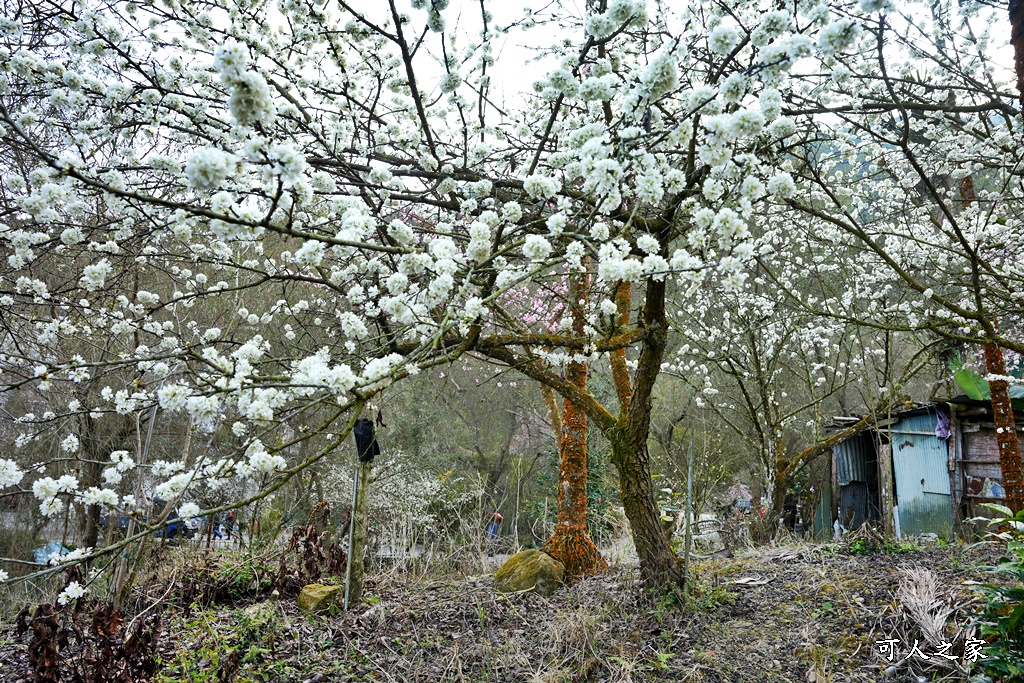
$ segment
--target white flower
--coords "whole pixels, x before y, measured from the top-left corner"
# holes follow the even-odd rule
[[[109,489],[101,489],[97,487],[91,487],[82,494],[85,505],[99,505],[105,507],[116,507],[119,501],[119,497],[117,493]]]
[[[860,0],[859,4],[862,11],[866,13],[871,13],[885,9],[889,9],[891,6],[891,0]]]
[[[229,86],[231,90],[228,105],[231,113],[241,126],[250,126],[258,122],[271,123],[276,115],[276,108],[273,102],[269,87],[262,75],[254,71],[246,71],[230,81]]]
[[[521,206],[516,202],[507,202],[502,207],[502,211],[501,215],[502,219],[512,223],[516,223],[521,219],[523,214]]]
[[[74,435],[68,435],[61,443],[62,450],[70,453],[77,452],[79,448],[79,439]]]
[[[245,453],[248,459],[248,466],[253,472],[267,474],[283,470],[287,467],[287,463],[284,458],[276,454],[272,455],[267,452],[261,440],[255,439],[247,448]]]
[[[781,93],[776,89],[770,88],[762,91],[758,98],[760,109],[766,120],[771,121],[777,119],[781,112],[782,102],[782,98]]]
[[[294,253],[294,260],[298,265],[306,267],[315,267],[321,264],[325,255],[325,244],[316,240],[308,240]]]
[[[408,288],[409,282],[408,276],[400,272],[396,272],[389,276],[386,282],[386,285],[389,292],[393,294],[398,294],[403,292]]]
[[[487,309],[483,304],[482,300],[478,297],[471,297],[466,302],[463,313],[463,317],[468,321],[471,322],[483,315],[487,314]]]
[[[81,228],[76,226],[65,229],[61,234],[61,241],[66,245],[72,245],[80,243],[84,238]]]
[[[539,235],[528,235],[525,240],[523,247],[523,253],[525,257],[533,261],[541,261],[547,258],[552,251],[552,247],[548,240]]]
[[[453,240],[448,237],[438,237],[429,243],[428,249],[433,258],[439,261],[447,259],[453,259],[458,255],[458,250]],[[353,291],[357,286],[362,293],[362,287],[355,284]]]
[[[218,149],[207,147],[194,151],[186,163],[184,170],[188,181],[191,186],[200,190],[212,190],[221,185],[228,177],[233,160],[232,156]]]
[[[601,313],[608,316],[615,315],[617,312],[617,307],[616,303],[608,299],[603,299],[600,304],[600,309]]]
[[[794,121],[787,117],[780,117],[771,123],[767,129],[768,133],[775,139],[780,140],[793,135],[796,131],[796,125]]]
[[[14,461],[6,459],[0,459],[0,490],[19,484],[25,474]]]
[[[848,18],[840,18],[826,25],[818,34],[817,46],[823,54],[830,55],[843,50],[850,46],[859,35],[862,27],[853,20]]]
[[[550,216],[546,221],[546,225],[550,233],[556,237],[562,234],[567,224],[567,219],[564,213],[557,213]]]
[[[388,227],[388,234],[399,244],[404,246],[412,244],[415,240],[415,234],[412,229],[402,221],[396,219],[391,222]]]
[[[162,459],[151,462],[150,467],[153,475],[157,477],[166,477],[178,472],[184,468],[184,464],[179,461],[167,461]]]
[[[453,70],[445,75],[440,82],[439,86],[442,93],[450,93],[457,90],[462,81],[458,72]]]
[[[660,242],[650,234],[644,233],[637,238],[637,246],[647,254],[657,253],[660,249]]]
[[[539,175],[531,175],[524,180],[524,189],[532,199],[548,199],[554,196],[561,188],[560,182],[555,178]]]
[[[721,24],[713,29],[709,37],[709,47],[712,52],[724,55],[730,53],[739,42],[739,32],[737,28],[731,25],[725,24]]]
[[[173,384],[167,384],[157,390],[157,396],[160,407],[171,412],[182,410],[189,395],[189,389],[183,385]]]
[[[73,493],[77,492],[79,485],[77,477],[70,475],[62,475],[56,482],[58,492]]]
[[[365,324],[358,316],[351,312],[344,312],[340,314],[339,318],[343,332],[348,338],[362,339],[366,338],[369,334]]]
[[[248,68],[249,60],[245,46],[233,40],[229,40],[216,48],[214,55],[214,67],[220,74],[223,80],[227,82],[239,77]]]
[[[185,408],[187,412],[195,421],[197,426],[206,431],[212,430],[218,421],[220,416],[220,408],[218,396],[192,396],[187,399],[185,403]]]
[[[9,574],[4,570],[0,570],[0,583],[1,583],[5,581],[9,578]]]
[[[780,35],[792,28],[793,19],[790,13],[784,10],[776,10],[763,15],[761,22],[754,30],[751,34],[751,43],[757,47],[763,47]]]
[[[288,141],[274,145],[269,151],[268,157],[272,163],[271,169],[274,174],[280,176],[282,181],[288,186],[298,180],[307,167],[307,163],[304,156],[295,144]]]
[[[740,188],[742,195],[751,199],[754,200],[758,199],[764,195],[765,191],[765,186],[759,179],[753,176],[747,176],[742,182]]]
[[[50,517],[57,515],[63,510],[65,506],[62,500],[55,498],[51,498],[43,501],[40,505],[40,512],[43,516]]]
[[[747,136],[759,134],[765,123],[765,116],[761,111],[754,109],[745,109],[735,112],[732,116],[732,126],[737,136]]]
[[[189,519],[200,516],[201,511],[200,506],[192,502],[183,504],[179,508],[179,517],[182,519]]]
[[[638,198],[645,203],[656,204],[661,201],[664,194],[664,190],[661,176],[654,174],[645,174],[638,179],[636,183],[636,189]]]
[[[791,175],[786,172],[780,172],[769,179],[767,186],[768,191],[772,196],[780,198],[787,198],[795,194],[797,188]]]
[[[105,278],[114,270],[106,258],[103,258],[97,263],[86,266],[83,270],[83,274],[79,281],[79,286],[88,291],[92,292],[97,291],[103,288],[105,283]]]
[[[66,605],[73,600],[80,598],[86,594],[87,590],[76,581],[72,581],[60,594],[57,599],[57,602],[61,605]]]
[[[32,487],[33,493],[37,499],[44,501],[54,498],[60,490],[56,481],[49,477],[41,477],[34,482]]]
[[[676,88],[678,84],[678,71],[675,57],[672,51],[668,49],[663,49],[654,55],[649,65],[641,77],[643,93],[649,100],[653,100]]]

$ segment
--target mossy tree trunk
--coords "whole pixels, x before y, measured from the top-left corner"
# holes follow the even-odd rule
[[[612,462],[619,474],[620,499],[630,524],[645,583],[651,589],[662,591],[685,587],[685,576],[679,559],[671,548],[669,538],[661,524],[659,508],[655,498],[648,448],[652,408],[653,391],[667,344],[666,285],[664,280],[650,279],[647,283],[642,319],[649,331],[642,344],[631,383],[624,350],[614,351],[611,355],[613,381],[619,400],[619,416],[613,427],[605,432],[612,444]],[[632,297],[631,285],[622,282],[615,291],[620,325],[628,324]]]
[[[564,565],[567,578],[575,578],[607,569],[607,564],[589,536],[587,526],[587,414],[569,399],[564,399],[561,416],[552,413],[552,424],[556,431],[560,458],[558,484],[558,520],[553,537],[546,542],[544,550]],[[590,274],[583,272],[570,275],[568,293],[574,333],[581,336],[585,334],[584,327],[586,323],[583,307],[590,291]],[[574,360],[568,366],[565,378],[581,391],[586,391],[588,375],[588,363]],[[549,412],[557,408],[552,395],[548,401]]]
[[[994,344],[986,344],[984,348],[987,373],[994,378],[989,380],[989,384],[999,455],[1006,504],[1015,514],[1024,508],[1024,472],[1022,472],[1022,460],[1008,384],[1007,380],[994,377],[1006,377],[1006,367],[1001,347]]]

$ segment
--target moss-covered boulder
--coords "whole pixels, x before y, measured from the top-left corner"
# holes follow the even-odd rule
[[[501,566],[495,576],[495,587],[497,591],[504,593],[532,590],[546,596],[552,595],[562,582],[564,575],[564,567],[561,562],[544,553],[534,549],[528,549],[515,554]]]
[[[341,608],[345,589],[341,586],[329,586],[321,584],[309,584],[302,588],[297,600],[299,609],[309,613],[323,613],[335,611]]]

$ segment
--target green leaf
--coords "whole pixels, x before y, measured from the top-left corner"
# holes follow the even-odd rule
[[[1014,633],[1019,629],[1022,619],[1024,619],[1024,605],[1018,605],[1012,612],[1007,622],[1007,631],[1010,633]]]
[[[1013,513],[1011,509],[1003,505],[994,503],[985,503],[981,505],[1003,515],[1008,518],[1013,518]]]
[[[991,396],[989,386],[987,381],[977,373],[967,368],[963,368],[954,373],[954,378],[957,383],[964,391],[969,398],[976,400],[990,400]]]

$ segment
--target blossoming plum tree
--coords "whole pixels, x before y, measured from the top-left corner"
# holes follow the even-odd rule
[[[860,154],[845,121],[889,137],[871,161],[879,165],[909,148],[926,147],[941,166],[1010,159],[1017,143],[1006,99],[987,73],[982,38],[957,32],[956,45],[974,40],[973,79],[945,87],[948,61],[916,52],[931,36],[892,31],[886,1],[797,3],[782,10],[766,0],[649,8],[640,0],[600,0],[579,17],[568,4],[551,6],[569,33],[545,55],[558,63],[514,106],[495,103],[495,43],[510,30],[549,25],[541,15],[500,27],[484,3],[471,28],[447,29],[447,0],[414,1],[409,13],[394,0],[364,10],[351,4],[285,0],[273,6],[228,0],[191,0],[162,4],[96,1],[49,5],[11,0],[0,23],[0,117],[5,173],[0,179],[2,327],[0,366],[12,440],[23,449],[0,460],[2,496],[37,499],[42,515],[70,514],[68,502],[130,515],[146,496],[183,504],[243,480],[242,497],[204,510],[218,513],[269,494],[343,443],[364,403],[394,382],[469,352],[512,367],[558,391],[608,436],[645,578],[655,588],[683,580],[658,519],[647,454],[652,395],[669,343],[668,292],[711,278],[738,289],[756,249],[749,225],[768,205],[798,210],[849,239],[865,228],[845,200],[849,184],[837,156],[820,153],[825,140],[847,160]],[[567,269],[590,275],[581,328],[568,313],[553,332],[536,329],[503,311],[500,298],[511,287],[562,277]],[[878,204],[920,222],[931,209],[917,207],[902,180],[919,172],[900,161],[885,166]],[[133,428],[105,427],[103,481],[85,478],[80,450],[85,419]],[[617,396],[607,407],[570,370],[607,357]],[[983,298],[1013,303],[1014,258],[985,253],[1001,278],[972,289]],[[869,224],[909,253],[920,237],[898,218]],[[999,212],[967,210],[975,236],[996,247]],[[910,70],[895,78],[876,53],[932,65],[919,78]],[[966,335],[1013,348],[1014,341],[984,326],[988,311]],[[1010,196],[1011,162],[990,171],[992,192]],[[146,522],[134,537],[77,555],[76,561],[113,553],[155,527]],[[157,422],[176,429],[149,438]],[[963,265],[929,250],[953,271]],[[212,447],[196,448],[192,435],[206,438]]]
[[[803,147],[790,159],[802,190],[788,204],[810,220],[820,245],[854,245],[864,251],[857,275],[846,292],[828,302],[799,295],[808,310],[831,310],[841,318],[889,330],[924,330],[956,344],[984,346],[994,409],[1000,423],[1000,455],[1008,503],[1015,510],[1024,505],[1024,474],[1006,387],[1014,379],[1007,374],[1001,350],[1024,351],[1020,330],[1022,216],[1019,161],[1022,149],[1020,92],[1015,92],[1005,15],[988,12],[978,3],[938,3],[915,12],[912,6],[892,6],[850,27],[847,49],[835,50],[825,62],[828,71],[806,76],[803,93],[782,108],[804,139],[828,140],[827,144]],[[829,91],[825,100],[813,95],[823,87]],[[909,26],[909,36],[894,41]],[[1020,31],[1015,29],[1018,56]]]

